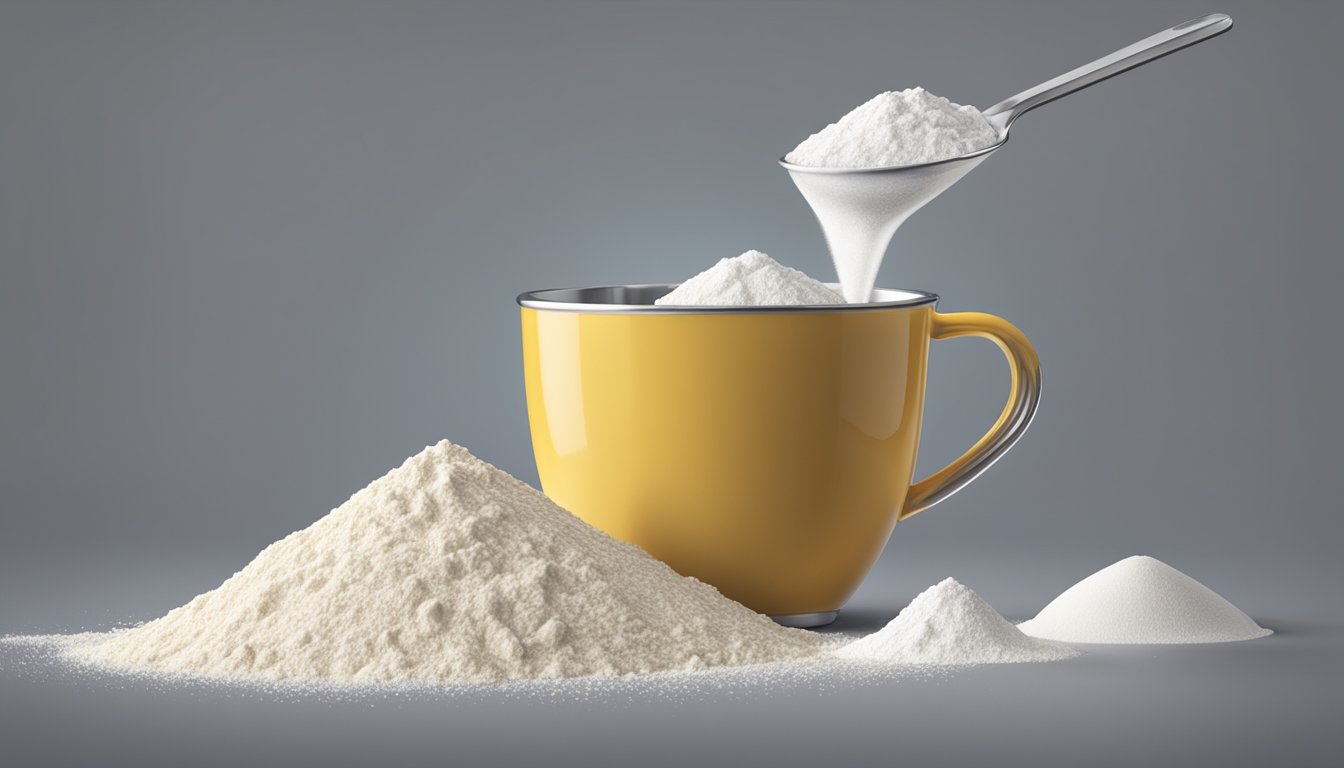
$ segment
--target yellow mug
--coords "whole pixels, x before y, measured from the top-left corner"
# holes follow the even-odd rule
[[[1020,438],[1035,413],[1040,391],[1039,359],[1027,338],[1007,321],[984,313],[937,313],[933,293],[878,289],[868,304],[795,307],[665,307],[652,304],[675,285],[631,285],[533,291],[519,296],[527,404],[534,453],[544,491],[555,502],[614,537],[636,544],[680,573],[709,583],[734,600],[790,626],[817,626],[831,622],[879,556],[896,522],[934,505],[971,481]],[[986,337],[1002,348],[1012,371],[1009,401],[995,424],[966,453],[938,472],[912,485],[923,411],[929,341],[966,336]]]

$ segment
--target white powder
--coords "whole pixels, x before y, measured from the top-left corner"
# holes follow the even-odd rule
[[[753,250],[733,258],[725,258],[709,269],[691,278],[666,295],[656,300],[655,305],[698,306],[824,305],[844,303],[844,298],[835,291],[798,270],[783,266],[762,252]]]
[[[1079,652],[1068,647],[1028,637],[1000,615],[973,591],[950,577],[919,594],[901,613],[881,630],[851,643],[835,652],[839,657],[907,664],[953,665],[1054,661],[1075,657]]]
[[[975,107],[958,105],[919,88],[880,94],[807,139],[785,157],[786,162],[801,166],[839,168],[869,168],[920,164],[957,157],[989,147],[1001,141],[999,133]]]
[[[784,628],[724,597],[707,584],[681,576],[637,548],[611,538],[577,519],[523,483],[446,440],[411,458],[308,527],[273,544],[222,585],[157,620],[75,645],[69,652],[81,660],[115,667],[222,678],[280,680],[473,682],[658,672],[791,660],[819,653],[827,640],[804,631]]]
[[[1273,632],[1260,627],[1248,616],[1219,595],[1187,575],[1152,557],[1132,555],[1086,578],[1067,590],[1050,603],[1033,619],[1019,625],[1020,630],[1034,636],[1067,642],[1127,644],[1176,644],[1239,641],[1267,636]]]

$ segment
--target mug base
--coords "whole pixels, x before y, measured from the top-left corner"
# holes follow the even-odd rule
[[[838,611],[807,613],[783,615],[772,615],[768,618],[783,626],[797,628],[813,628],[828,625],[835,621],[838,615]]]

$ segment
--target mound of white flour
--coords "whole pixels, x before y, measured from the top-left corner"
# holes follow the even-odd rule
[[[219,587],[147,624],[107,634],[69,651],[83,661],[142,670],[238,679],[293,679],[350,682],[418,681],[461,682],[619,675],[792,660],[819,653],[826,640],[808,632],[780,627],[696,580],[682,577],[634,546],[616,541],[566,512],[537,491],[446,440],[409,459],[310,526],[271,545]]]
[[[879,631],[855,641],[836,651],[839,657],[905,664],[954,665],[1055,661],[1078,656],[1077,650],[1029,637],[1005,619],[972,590],[950,577],[919,594],[899,615]]]
[[[1132,556],[1107,567],[1074,585],[1050,603],[1033,619],[1018,625],[1022,631],[1033,636],[1068,642],[1127,644],[1178,644],[1241,641],[1273,634],[1222,597],[1191,577],[1152,557]]]
[[[684,282],[671,292],[655,301],[655,305],[694,306],[816,305],[845,303],[840,294],[802,272],[782,265],[762,252],[751,250],[739,256],[720,260],[716,265]]]
[[[867,168],[911,165],[953,158],[989,147],[999,142],[999,133],[975,107],[958,105],[918,87],[908,90],[882,93],[851,111],[839,120],[806,139],[784,158],[788,162],[800,166],[838,168]]]

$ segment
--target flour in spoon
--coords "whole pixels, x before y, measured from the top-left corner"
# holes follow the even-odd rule
[[[696,306],[765,306],[841,304],[845,301],[840,294],[802,272],[782,265],[764,253],[753,250],[732,258],[725,258],[709,269],[687,280],[671,292],[655,301],[655,305]]]
[[[919,88],[879,94],[804,141],[784,158],[788,162],[800,166],[834,168],[869,168],[921,164],[957,157],[987,148],[1001,141],[999,133],[975,107],[959,105]]]

